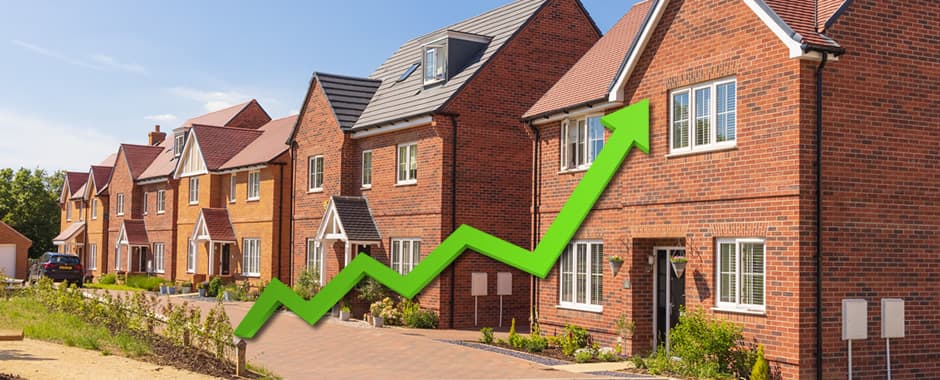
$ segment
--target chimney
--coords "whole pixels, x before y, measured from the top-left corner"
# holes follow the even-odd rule
[[[154,131],[150,132],[148,135],[149,145],[154,146],[158,145],[164,141],[166,137],[166,133],[160,131],[160,125],[155,125]]]

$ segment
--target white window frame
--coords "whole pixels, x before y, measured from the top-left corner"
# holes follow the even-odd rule
[[[124,193],[119,193],[118,195],[117,193],[116,211],[116,215],[119,216],[123,216],[125,213],[124,214],[125,197]]]
[[[88,266],[87,264],[89,270],[97,270],[97,243],[90,243],[88,251]]]
[[[372,150],[364,150],[361,155],[361,189],[370,189],[372,186],[372,166],[374,155]],[[366,164],[366,158],[368,155],[368,167]]]
[[[72,219],[72,201],[68,200],[67,202],[66,200],[66,219],[67,221],[71,221]]]
[[[766,287],[767,285],[767,260],[768,256],[766,242],[764,239],[756,238],[721,238],[716,239],[715,252],[715,309],[735,312],[764,313],[766,309],[767,297]],[[741,248],[742,244],[758,244],[763,245],[763,260],[762,285],[763,304],[746,304],[741,302],[742,292],[743,265],[742,264],[743,258]],[[721,244],[733,244],[735,248],[735,269],[735,302],[722,302],[722,277]]]
[[[145,190],[143,193],[142,191],[142,198],[143,202],[142,205],[142,209],[143,215],[148,215],[149,208],[148,205],[148,194]]]
[[[603,294],[604,263],[603,250],[603,242],[599,240],[579,240],[570,242],[561,256],[558,265],[558,307],[568,309],[591,312],[603,312],[604,299]],[[577,279],[577,255],[573,253],[579,245],[585,245],[585,264],[586,276],[584,302],[578,302]],[[600,276],[601,288],[598,303],[593,303],[594,283],[596,276]],[[570,275],[571,279],[569,292],[570,300],[565,300],[564,276]],[[594,249],[596,245],[601,245],[601,262],[595,264]],[[565,263],[570,268],[569,275],[564,272]],[[596,267],[599,272],[593,272]]]
[[[421,239],[415,238],[397,238],[391,240],[391,248],[390,263],[391,269],[402,275],[406,275],[412,271],[421,261]],[[407,243],[407,252],[404,251]]]
[[[253,170],[248,172],[247,191],[247,201],[257,201],[261,199],[261,170]]]
[[[199,205],[199,176],[194,176],[189,178],[189,190],[188,188],[189,205]]]
[[[237,173],[232,173],[230,176],[229,200],[229,203],[236,203],[237,199]]]
[[[93,198],[91,202],[91,219],[93,220],[97,220],[97,212],[98,200],[97,198]]]
[[[447,64],[448,59],[447,54],[447,46],[445,40],[439,40],[424,46],[422,49],[422,72],[423,84],[426,86],[435,84],[446,81],[448,75]],[[428,61],[428,54],[430,50],[436,50],[440,53],[436,54],[434,58],[434,66],[430,65]],[[438,66],[440,64],[441,73],[435,73],[435,70]],[[432,74],[431,77],[427,76],[430,68]]]
[[[185,143],[185,139],[186,137],[184,133],[179,133],[181,134],[177,134],[174,138],[174,157],[178,157],[181,156]]]
[[[417,167],[418,161],[417,150],[418,142],[410,142],[408,143],[398,144],[396,148],[396,185],[408,185],[417,183]],[[402,151],[403,147],[405,151],[405,162],[402,161]]]
[[[308,192],[312,193],[315,192],[323,192],[323,175],[325,167],[324,155],[316,155],[308,158]],[[319,162],[319,166],[317,166],[317,162]]]
[[[322,245],[312,238],[307,238],[306,267],[307,270],[316,269],[318,276],[322,277],[322,271],[323,249]],[[316,267],[311,268],[311,263]]]
[[[580,118],[563,120],[561,124],[560,145],[560,165],[561,171],[575,171],[586,170],[591,166],[599,151],[595,152],[592,142],[590,125],[592,119],[597,121],[601,131],[601,136],[602,148],[606,141],[606,130],[600,123],[600,118],[604,116],[603,114],[590,114]],[[569,155],[573,153],[569,146],[569,131],[572,125],[576,128],[583,132],[584,142],[579,141],[577,149],[583,158],[580,163],[574,165],[570,165]]]
[[[260,268],[261,252],[260,238],[244,238],[242,248],[243,257],[242,258],[242,275],[249,277],[261,277]]]
[[[155,273],[165,273],[165,243],[153,243],[153,269]]]
[[[669,155],[679,155],[702,152],[728,149],[736,147],[738,134],[737,121],[737,86],[735,77],[731,77],[671,90],[669,94],[669,106],[668,115]],[[735,87],[735,106],[733,119],[735,127],[735,138],[721,142],[717,142],[717,86],[731,83]],[[696,116],[695,112],[696,108],[696,91],[707,89],[709,93],[708,121],[709,125],[709,142],[704,144],[697,144],[695,133]],[[688,146],[676,148],[674,144],[675,140],[674,125],[677,121],[674,118],[675,96],[680,94],[686,94],[689,99],[689,106],[687,118],[683,120],[687,122],[686,131],[688,135]],[[732,111],[725,111],[726,115]]]
[[[198,255],[198,246],[196,241],[190,239],[188,240],[187,255],[187,273],[195,273],[197,269]]]
[[[164,214],[165,212],[165,201],[166,199],[165,190],[158,190],[157,193],[156,200],[157,214]]]

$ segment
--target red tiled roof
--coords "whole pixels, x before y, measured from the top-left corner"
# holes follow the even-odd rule
[[[78,222],[72,224],[55,237],[53,238],[53,242],[64,242],[70,240],[74,236],[84,230],[85,222]]]
[[[204,222],[209,235],[210,239],[214,241],[235,241],[237,240],[229,217],[227,209],[221,208],[203,208],[201,211]]]
[[[121,148],[124,152],[124,156],[130,171],[133,179],[137,179],[150,165],[157,156],[157,155],[163,151],[163,148],[152,146],[125,144],[121,144]]]
[[[530,118],[568,107],[605,99],[623,61],[634,40],[642,27],[652,1],[644,1],[635,5],[574,65],[570,68],[568,72],[527,111],[523,117]]]
[[[252,100],[233,106],[192,118],[183,123],[181,127],[186,128],[198,125],[209,126],[216,126],[221,127],[226,125],[236,116],[253,102],[256,102],[253,98]]]
[[[70,194],[76,194],[84,186],[88,179],[88,173],[74,172],[67,172],[65,180],[69,188]]]
[[[71,199],[81,199],[85,196],[86,188],[88,183],[86,181],[80,188],[72,193]]]
[[[92,180],[95,186],[95,191],[98,193],[107,188],[110,180],[110,177],[113,167],[105,166],[92,166],[90,171]]]
[[[839,47],[837,43],[822,34],[825,23],[842,7],[847,0],[818,0],[818,17],[817,13],[817,0],[763,0],[788,26],[804,38],[801,42],[818,46]]]
[[[195,134],[197,140],[208,170],[217,170],[223,165],[261,136],[263,132],[258,130],[203,126],[196,126],[192,128],[191,133]]]
[[[285,152],[289,146],[285,143],[288,139],[297,120],[298,115],[295,115],[271,121],[257,130],[263,133],[219,168],[222,169],[233,169],[258,164],[264,164],[276,158]],[[200,134],[200,144],[203,141]]]
[[[140,180],[154,179],[171,175],[176,166],[175,153],[173,149],[173,144],[172,139],[166,139],[157,146],[163,150],[152,162],[148,168],[137,178]]]
[[[139,246],[150,245],[149,238],[144,220],[134,219],[125,219],[123,222],[123,228],[125,232],[128,245],[135,246]]]
[[[117,155],[117,153],[112,153],[105,159],[100,163],[96,166],[104,166],[113,167],[115,163]]]

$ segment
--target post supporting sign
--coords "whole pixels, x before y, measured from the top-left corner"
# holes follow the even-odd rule
[[[886,347],[886,357],[887,379],[890,380],[891,378],[890,338],[903,338],[905,335],[905,321],[904,300],[896,298],[885,298],[881,300],[881,319],[882,323],[881,328],[881,336],[885,339]]]
[[[481,296],[487,296],[488,284],[487,285],[488,275],[484,272],[475,272],[471,274],[471,294],[474,298],[474,325],[478,327],[478,298]]]
[[[842,339],[848,341],[848,379],[852,380],[852,340],[859,339],[867,339],[867,301],[863,299],[842,299]]]
[[[503,295],[512,295],[512,272],[497,272],[497,294],[499,297],[499,326],[502,327],[503,315]]]

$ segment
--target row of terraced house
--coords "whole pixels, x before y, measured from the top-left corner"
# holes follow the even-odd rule
[[[612,345],[618,337],[614,321],[623,316],[636,322],[635,336],[622,343],[630,354],[644,353],[667,341],[682,308],[704,308],[710,315],[741,325],[748,340],[765,344],[767,357],[783,378],[844,377],[848,352],[841,338],[841,301],[849,297],[869,300],[869,337],[878,337],[879,300],[898,297],[906,301],[906,337],[892,343],[894,378],[930,377],[940,372],[940,296],[936,281],[940,261],[937,158],[940,135],[938,8],[931,0],[900,1],[844,0],[647,0],[638,2],[604,35],[578,0],[520,0],[406,42],[367,78],[314,72],[299,115],[273,120],[256,100],[197,117],[166,133],[155,127],[145,145],[122,144],[114,156],[82,173],[68,173],[62,193],[62,232],[55,240],[61,251],[81,254],[92,277],[115,272],[156,274],[170,280],[202,281],[213,276],[259,283],[275,278],[290,284],[304,270],[315,270],[325,284],[358,254],[369,254],[404,275],[460,225],[467,224],[523,247],[534,248],[611,135],[599,117],[644,99],[650,102],[650,153],[631,152],[547,278],[537,278],[471,251],[464,254],[417,296],[422,306],[438,311],[444,328],[495,326],[503,319],[536,322],[550,334],[570,323],[586,326],[599,342]],[[855,376],[884,377],[886,345],[875,338],[854,343]],[[472,274],[488,273],[488,296],[472,297]],[[511,273],[511,295],[497,297],[497,273]],[[688,260],[684,272],[671,269],[674,256]],[[608,264],[614,256],[625,259],[621,269]]]

